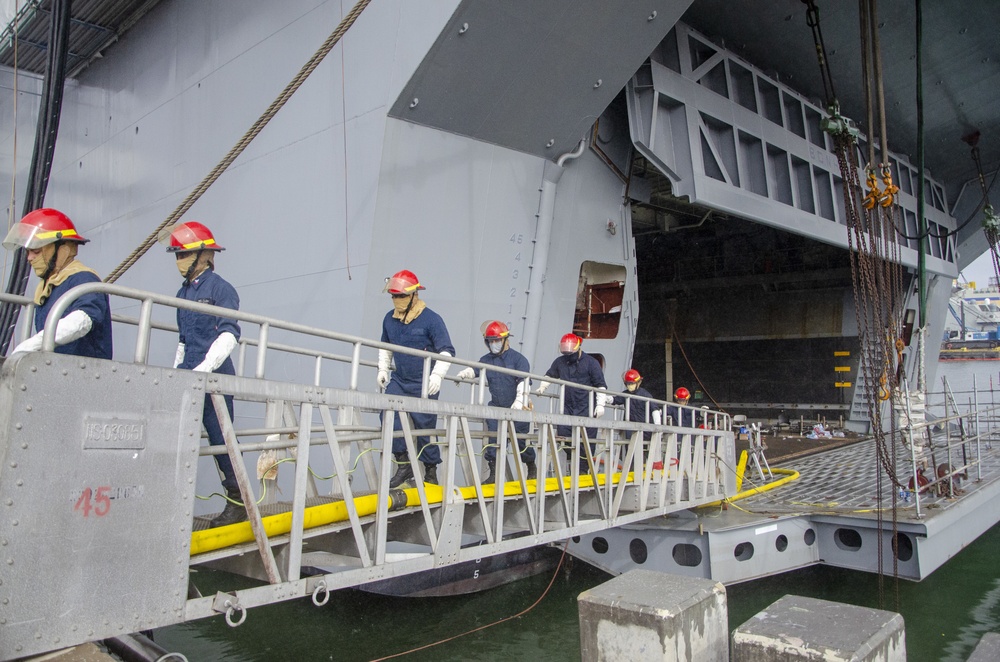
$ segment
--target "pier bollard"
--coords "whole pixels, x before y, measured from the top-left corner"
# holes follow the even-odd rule
[[[994,662],[1000,658],[1000,634],[996,633],[985,633],[971,655],[968,659],[968,662]]]
[[[645,570],[632,570],[580,594],[578,604],[581,633],[581,657],[584,662],[603,660],[690,660],[727,662],[728,658],[728,613],[726,591],[721,583],[706,579],[686,577]]]
[[[906,662],[905,635],[903,617],[897,613],[800,596],[786,595],[734,630],[732,637],[732,662],[778,662],[821,659],[827,662],[845,661],[870,662]]]

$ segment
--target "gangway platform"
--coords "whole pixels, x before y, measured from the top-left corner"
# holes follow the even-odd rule
[[[323,605],[331,591],[592,533],[705,504],[735,494],[735,452],[729,416],[698,411],[699,429],[621,421],[621,410],[600,419],[562,415],[566,383],[549,379],[559,392],[553,397],[534,397],[534,409],[515,410],[485,406],[488,374],[502,369],[456,358],[453,364],[483,368],[477,381],[450,380],[449,393],[462,393],[462,403],[364,391],[358,384],[375,384],[377,349],[408,352],[423,359],[425,379],[438,356],[278,320],[96,282],[73,289],[52,307],[41,351],[7,357],[0,370],[0,659],[23,657],[88,641],[222,614],[231,625],[243,623],[252,607],[304,597]],[[171,369],[177,330],[159,319],[174,319],[177,307],[234,318],[243,326],[235,376]],[[135,319],[115,314],[116,361],[107,361],[53,353],[53,323],[74,297],[95,290],[111,294],[113,310],[138,310]],[[205,531],[197,503],[199,475],[219,491],[212,454],[227,453],[233,461],[249,521]],[[440,486],[417,481],[405,489],[388,489],[396,465],[388,449],[397,434],[403,438],[410,458],[416,458],[416,437],[429,434],[441,450]],[[194,565],[208,565],[262,580],[262,585],[201,595],[190,571]],[[207,396],[218,414],[227,445],[210,447],[202,440],[202,411]],[[498,481],[482,484],[478,456],[484,442],[497,445]],[[279,454],[277,479],[258,481],[252,470],[262,450]],[[522,439],[536,449],[538,480],[530,480],[514,449]],[[435,414],[436,429],[414,430],[408,413]],[[666,421],[667,403],[636,397],[635,405],[660,408]],[[321,556],[328,571],[308,576],[312,556]],[[484,433],[487,418],[500,421],[495,439]],[[419,553],[393,554],[393,544],[417,546]],[[236,416],[230,419],[223,394],[234,396]],[[529,422],[529,434],[517,434],[515,422]],[[399,412],[403,430],[394,432],[392,414]],[[557,436],[557,426],[568,426],[570,435]]]
[[[616,575],[637,567],[736,583],[818,564],[875,572],[919,582],[1000,520],[1000,429],[996,407],[973,408],[905,429],[894,436],[896,474],[905,487],[896,489],[885,475],[878,481],[876,440],[870,439],[797,459],[779,466],[796,473],[797,479],[775,490],[760,492],[728,503],[672,514],[612,530],[588,534],[570,543],[569,552]],[[906,488],[918,470],[930,481],[919,492]],[[951,466],[938,477],[935,467]],[[894,519],[892,494],[896,497]]]

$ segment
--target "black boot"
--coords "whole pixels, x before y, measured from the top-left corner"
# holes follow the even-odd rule
[[[525,463],[527,470],[527,475],[526,480],[537,480],[537,469],[536,465],[534,461],[530,461]]]
[[[210,521],[210,527],[214,528],[242,522],[248,519],[247,512],[242,502],[242,496],[238,488],[227,490],[228,499],[223,511],[217,516]]]
[[[436,465],[432,464],[428,464],[424,463],[424,477],[423,482],[429,484],[437,485],[438,483],[436,473]]]
[[[483,478],[483,484],[491,484],[495,483],[495,458],[493,459],[487,459],[486,461],[488,472],[485,478]]]
[[[390,488],[395,488],[413,478],[413,469],[407,458],[406,454],[396,454],[396,458],[398,465],[395,473],[390,480],[389,485]]]

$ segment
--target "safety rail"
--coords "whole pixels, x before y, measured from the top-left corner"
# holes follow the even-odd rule
[[[448,362],[481,369],[477,380],[451,380],[470,389],[468,403],[393,395],[359,389],[363,371],[374,373],[378,348],[423,358],[425,383],[433,361],[441,356],[321,329],[97,282],[76,287],[55,303],[45,325],[42,352],[14,355],[3,364],[3,382],[22,386],[1,390],[0,498],[14,504],[0,523],[0,538],[11,541],[0,577],[13,599],[0,605],[0,657],[25,655],[81,641],[223,613],[232,626],[243,621],[247,608],[311,595],[317,604],[328,591],[544,544],[701,505],[735,493],[735,450],[728,416],[712,411],[701,428],[562,415],[565,387],[583,388],[593,397],[601,390],[455,358]],[[152,318],[156,306],[187,309],[258,325],[257,339],[246,338],[240,352],[252,376],[192,372],[149,363],[154,332],[172,330]],[[74,298],[95,291],[139,302],[138,318],[113,317],[118,341],[122,323],[137,330],[131,362],[91,359],[54,353],[54,323]],[[214,529],[193,513],[199,457],[228,453],[248,512],[248,521]],[[548,406],[516,410],[486,406],[488,373],[501,372],[560,386]],[[429,435],[442,451],[440,486],[416,480],[410,489],[389,489],[395,458],[385,450],[398,434],[418,475],[417,436]],[[264,585],[201,596],[191,582],[190,565],[206,565],[266,581]],[[212,449],[202,444],[201,410],[206,394],[212,398],[226,444]],[[304,382],[274,379],[269,373],[285,375],[281,354],[303,355],[314,363]],[[58,542],[42,549],[16,525],[17,519],[50,526]],[[483,484],[477,456],[487,443],[497,444],[496,481]],[[275,468],[278,476],[252,478],[253,453],[270,450],[280,454],[265,469]],[[536,451],[537,480],[529,480],[517,448],[522,441]],[[24,575],[5,574],[29,561],[47,568],[44,586]],[[343,365],[344,385],[323,384],[327,361]],[[410,413],[436,414],[439,423],[431,430],[413,429]],[[234,396],[239,430],[229,416],[223,395]],[[108,565],[127,571],[108,584]],[[81,581],[88,587],[87,605],[78,604]],[[274,342],[279,330],[302,340]],[[403,430],[394,433],[392,414],[399,412]],[[39,633],[29,622],[47,622],[47,631]],[[529,433],[519,434],[514,423],[529,423]],[[277,485],[283,486],[285,503],[276,503]],[[664,412],[677,405],[649,400]],[[499,422],[495,434],[486,429],[490,418]],[[559,437],[557,427],[568,426],[571,434]],[[94,538],[96,525],[106,537]]]
[[[979,390],[974,377],[972,398],[966,411],[962,411],[945,377],[943,381],[943,392],[925,394],[927,410],[939,407],[945,414],[939,417],[926,414],[917,407],[915,412],[909,394],[904,394],[904,405],[907,415],[905,421],[915,421],[900,427],[910,454],[908,466],[910,477],[903,491],[913,494],[916,518],[923,518],[922,505],[928,494],[951,497],[961,493],[959,486],[960,480],[982,481],[982,463],[984,452],[991,450],[1000,426],[984,423],[983,416],[995,422],[1000,414],[1000,405],[980,405]],[[941,402],[934,402],[939,395]]]

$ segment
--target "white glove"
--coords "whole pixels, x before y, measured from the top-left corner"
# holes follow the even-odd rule
[[[523,380],[518,383],[516,389],[516,395],[514,400],[510,407],[512,410],[521,410],[524,408],[525,396],[525,392],[527,388],[527,380]]]
[[[605,411],[605,409],[603,405],[597,405],[594,409],[594,418],[598,418],[602,417]]]
[[[475,376],[475,369],[471,367],[466,367],[457,373],[457,378],[462,379],[473,379]]]
[[[390,376],[389,371],[393,355],[392,351],[381,349],[378,352],[378,366],[377,383],[380,389],[385,389],[390,381]]]
[[[651,414],[652,414],[652,419],[654,424],[658,426],[661,425],[662,415],[661,411],[658,409],[654,409]]]
[[[443,378],[450,367],[450,363],[441,360],[437,360],[431,374],[428,379],[428,385],[427,392],[428,396],[433,396],[439,392]],[[447,352],[440,352],[441,355],[449,358],[453,355]]]
[[[550,385],[550,383],[545,381],[541,381],[538,387],[535,392],[538,396],[544,394],[547,389]]]
[[[58,321],[54,338],[56,346],[63,345],[85,336],[93,326],[93,321],[83,310],[74,310]],[[12,353],[41,350],[43,332],[38,332],[18,345]]]
[[[228,358],[237,344],[237,339],[231,332],[223,332],[215,339],[209,348],[202,362],[193,368],[193,371],[200,372],[213,372],[220,367],[227,357]]]
[[[42,346],[42,332],[39,332],[28,338],[17,345],[11,353],[39,351]]]
[[[185,356],[185,343],[178,343],[173,364],[173,368],[177,368],[183,361]]]

